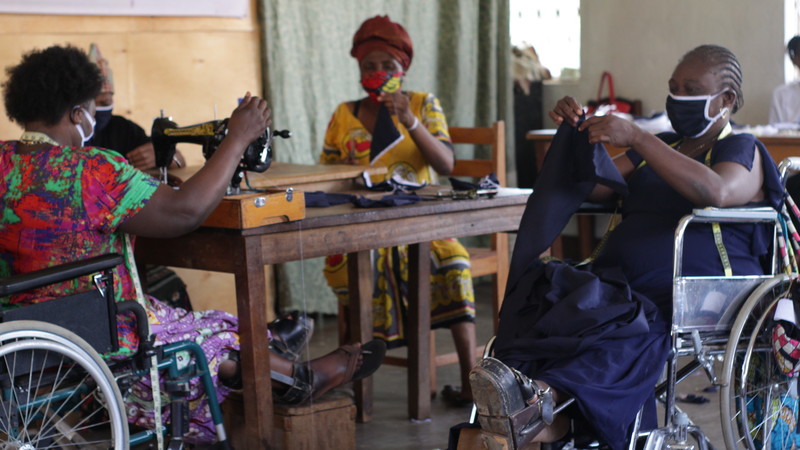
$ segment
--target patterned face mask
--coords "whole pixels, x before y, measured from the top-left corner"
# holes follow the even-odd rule
[[[361,80],[361,84],[363,88],[369,95],[373,101],[378,102],[378,97],[381,92],[393,93],[399,91],[401,87],[404,72],[400,71],[396,72],[376,71],[364,76]]]

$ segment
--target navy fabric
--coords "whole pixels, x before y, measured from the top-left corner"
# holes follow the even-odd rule
[[[322,191],[304,192],[305,203],[306,207],[327,207],[352,202],[356,199],[356,195],[337,193],[326,193]]]
[[[591,267],[576,268],[568,264],[557,262],[544,263],[538,257],[552,242],[597,183],[608,185],[620,193],[626,193],[627,186],[602,145],[589,145],[586,133],[563,124],[554,137],[522,219],[511,263],[508,287],[503,303],[495,348],[495,357],[530,376],[547,382],[559,390],[574,397],[581,417],[578,423],[588,423],[591,432],[613,448],[624,448],[629,429],[639,408],[653,396],[653,389],[669,352],[668,325],[652,302],[629,288],[624,272],[613,268],[596,271]]]
[[[350,194],[334,193],[326,193],[322,191],[305,192],[305,201],[307,207],[327,207],[347,203],[351,203],[355,206],[361,208],[376,208],[407,205],[416,203],[425,200],[434,200],[421,197],[414,193],[398,193],[384,196],[377,200],[367,198],[363,196],[358,196]]]
[[[394,146],[403,136],[397,129],[386,106],[381,103],[377,116],[375,126],[373,131],[370,152],[370,160],[371,162],[387,150]]]
[[[419,196],[415,193],[404,194],[399,193],[397,194],[387,195],[378,200],[369,199],[365,197],[360,196],[353,201],[354,205],[361,208],[373,208],[408,205],[416,203],[425,200],[433,200],[431,199],[427,199]]]
[[[578,132],[576,128],[566,124],[562,124],[553,138],[534,187],[534,193],[530,196],[521,221],[510,265],[507,292],[511,289],[527,269],[529,264],[535,263],[539,257],[562,231],[572,215],[586,198],[596,184],[600,183],[610,187],[620,194],[627,194],[627,186],[611,160],[602,144],[594,145],[589,144],[586,132]]]

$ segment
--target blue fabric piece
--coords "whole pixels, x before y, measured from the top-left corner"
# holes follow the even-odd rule
[[[667,356],[669,347],[668,325],[655,305],[645,297],[630,289],[624,273],[615,267],[598,270],[585,266],[579,269],[561,262],[544,263],[538,257],[552,242],[597,183],[602,183],[624,194],[627,186],[602,145],[589,145],[586,133],[564,123],[558,130],[553,139],[521,222],[511,264],[508,286],[500,314],[500,323],[495,344],[495,354],[498,359],[532,377],[547,382],[557,389],[576,398],[578,422],[613,449],[623,449],[637,411],[653,397],[653,389]],[[655,417],[647,417],[645,426],[655,426]]]
[[[562,231],[572,215],[586,198],[597,183],[606,185],[623,195],[627,193],[627,185],[617,170],[602,144],[594,145],[589,144],[587,133],[578,131],[576,127],[565,123],[560,126],[552,140],[534,187],[534,193],[530,196],[521,221],[511,261],[507,288],[507,292],[513,288],[530,264],[536,261]]]
[[[327,207],[347,203],[355,201],[356,195],[337,193],[326,193],[322,191],[304,192],[304,194],[306,207]]]
[[[370,150],[370,163],[384,152],[392,148],[398,141],[403,139],[403,135],[398,131],[386,106],[381,103],[378,113],[374,129],[372,134],[372,138]]]
[[[397,194],[387,195],[378,200],[369,199],[360,195],[353,202],[356,207],[365,208],[378,208],[394,206],[399,206],[413,204],[425,200],[431,200],[419,196],[415,193],[411,193],[407,194]]]
[[[434,199],[421,197],[414,193],[400,193],[383,196],[378,200],[371,199],[358,195],[335,193],[326,193],[322,191],[314,191],[312,192],[305,192],[306,207],[327,207],[347,203],[351,203],[355,206],[361,208],[378,208],[413,204],[421,201]]]

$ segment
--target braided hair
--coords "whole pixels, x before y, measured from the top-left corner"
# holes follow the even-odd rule
[[[709,65],[709,67],[717,69],[715,73],[718,77],[723,87],[731,90],[736,94],[736,98],[733,108],[732,113],[736,113],[743,105],[742,82],[742,70],[737,58],[731,51],[724,47],[715,45],[701,45],[686,53],[682,59],[682,61],[690,57],[695,57]]]
[[[97,66],[89,60],[83,50],[70,45],[65,46],[52,46],[43,50],[35,50],[25,54],[19,64],[6,69],[8,79],[3,85],[3,97],[7,115],[13,121],[21,125],[35,121],[42,121],[50,126],[57,123],[63,115],[77,105],[81,105],[93,99],[99,94],[103,79]]]

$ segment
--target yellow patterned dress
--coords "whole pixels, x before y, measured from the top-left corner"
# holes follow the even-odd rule
[[[325,164],[381,165],[388,167],[387,179],[397,173],[407,180],[436,182],[436,174],[428,164],[403,125],[393,116],[394,124],[404,139],[370,163],[371,135],[353,113],[353,108],[357,103],[349,102],[338,105],[327,128],[321,162]],[[474,321],[475,311],[469,254],[455,238],[431,242],[431,328],[447,327],[460,321]],[[374,336],[386,340],[390,348],[406,344],[404,335],[407,305],[407,246],[378,249],[374,255],[373,277],[374,281],[373,300]],[[446,121],[438,100],[430,93],[408,92],[411,110],[433,136],[452,147]],[[324,275],[340,302],[348,303],[346,255],[334,255],[326,258]]]

